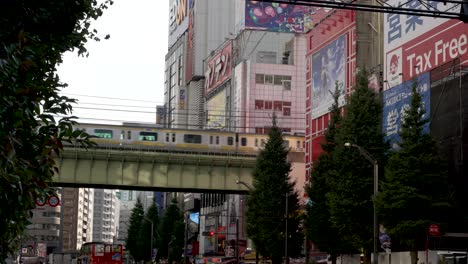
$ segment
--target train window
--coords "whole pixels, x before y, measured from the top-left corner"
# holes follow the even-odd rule
[[[157,141],[158,139],[158,134],[154,132],[140,132],[139,135],[139,140],[144,141]]]
[[[283,140],[283,147],[288,148],[289,146],[289,141],[287,140]]]
[[[216,136],[216,144],[219,145],[219,136]]]
[[[229,145],[233,145],[233,137],[228,137],[227,144]]]
[[[265,141],[266,140],[262,138],[261,141],[261,147],[264,147],[266,143]]]
[[[127,139],[130,140],[131,140],[131,131],[127,131]]]
[[[247,138],[243,138],[245,137],[241,138],[241,146],[247,146]]]
[[[302,148],[306,149],[305,148],[305,141],[302,141]]]
[[[124,140],[125,138],[125,132],[126,131],[122,130],[120,136],[120,140]]]
[[[301,146],[300,141],[297,141],[296,144],[296,148],[298,148],[298,150]]]
[[[113,137],[113,132],[112,130],[104,129],[95,129],[94,132],[95,136],[101,138],[112,139]]]
[[[258,147],[258,138],[255,138],[255,147]]]
[[[176,138],[176,134],[174,133],[172,133],[172,142],[175,142]]]
[[[210,136],[210,144],[213,144],[213,136]]]
[[[202,142],[202,137],[201,135],[189,134],[184,134],[184,143],[188,143],[201,144]]]
[[[170,136],[170,134],[168,133],[166,133],[166,142],[167,142],[171,141],[169,140]]]

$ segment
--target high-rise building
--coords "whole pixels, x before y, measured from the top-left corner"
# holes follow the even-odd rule
[[[119,202],[116,195],[116,190],[102,189],[94,189],[94,196],[93,227],[93,231],[92,242],[102,242],[113,243],[117,238],[117,224],[120,207]]]
[[[62,217],[62,239],[63,251],[72,251],[79,250],[84,242],[92,242],[93,207],[94,189],[88,188],[63,188],[62,193],[62,208],[63,212]]]

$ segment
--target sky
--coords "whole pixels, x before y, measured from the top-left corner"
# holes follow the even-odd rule
[[[64,61],[58,68],[58,73],[62,81],[68,84],[68,87],[62,90],[62,94],[79,100],[78,104],[73,106],[73,114],[79,117],[79,122],[107,123],[113,120],[120,122],[155,122],[155,111],[156,105],[162,105],[164,101],[164,67],[168,44],[168,20],[169,0],[115,0],[113,5],[96,21],[92,25],[97,29],[102,40],[98,42],[89,40],[86,46],[89,52],[89,57],[79,57],[75,51],[64,54]],[[110,34],[110,39],[103,41],[105,34]]]

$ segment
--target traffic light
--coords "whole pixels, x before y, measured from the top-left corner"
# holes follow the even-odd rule
[[[213,231],[203,231],[202,234],[204,236],[214,236],[215,234],[215,232]]]

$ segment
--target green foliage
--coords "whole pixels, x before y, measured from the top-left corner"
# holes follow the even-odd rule
[[[269,139],[264,148],[259,154],[253,176],[253,185],[254,189],[251,191],[247,201],[248,207],[246,214],[247,230],[248,236],[254,243],[258,252],[265,257],[270,257],[274,264],[280,263],[285,252],[285,225],[287,219],[288,227],[288,255],[292,257],[299,256],[303,242],[302,231],[300,227],[301,216],[297,213],[299,208],[297,193],[294,189],[294,183],[290,181],[289,174],[291,170],[291,166],[287,159],[288,151],[284,146],[282,133],[276,124],[276,115],[273,118],[273,125],[269,133]],[[288,210],[286,215],[286,196],[288,204],[287,206]]]
[[[132,209],[132,213],[131,213],[126,242],[126,247],[130,253],[130,254],[137,262],[144,259],[145,250],[141,246],[139,242],[140,240],[140,231],[143,226],[144,211],[143,206],[139,198],[135,205],[136,206]]]
[[[421,96],[417,90],[416,80],[412,86],[412,96],[410,108],[406,110],[400,133],[401,141],[400,148],[392,154],[385,169],[385,177],[377,200],[378,214],[384,224],[392,239],[392,247],[402,250],[422,250],[425,246],[426,229],[430,223],[446,224],[449,220],[452,211],[448,190],[446,165],[439,155],[437,145],[430,135],[423,132],[423,127],[428,121],[423,119],[424,112]]]
[[[335,229],[339,231],[340,239],[344,240],[346,245],[350,245],[356,250],[364,249],[365,253],[371,252],[373,247],[373,164],[362,155],[357,147],[345,147],[346,142],[354,144],[365,150],[383,166],[388,146],[384,141],[381,126],[382,105],[380,97],[372,90],[368,88],[367,70],[360,70],[356,77],[356,86],[353,93],[349,97],[344,116],[340,126],[335,135],[335,147],[330,153],[335,169],[329,173],[331,188],[327,194],[328,204],[330,212],[330,219]]]
[[[147,261],[151,260],[151,253],[154,248],[156,248],[156,244],[158,239],[158,235],[157,228],[158,230],[159,219],[158,210],[155,203],[154,203],[149,207],[145,217],[145,218],[149,220],[143,220],[140,230],[138,244],[142,250],[144,260]],[[153,249],[151,249],[151,239],[153,239],[152,244]],[[153,225],[153,232],[151,233],[152,223]],[[150,220],[151,222],[147,221]]]
[[[17,241],[23,233],[35,204],[35,199],[45,197],[52,191],[49,186],[53,176],[58,170],[54,157],[60,154],[65,142],[82,144],[86,146],[90,144],[86,133],[74,130],[75,117],[69,117],[75,100],[59,95],[59,90],[64,87],[56,73],[56,65],[61,62],[63,52],[77,49],[82,54],[87,53],[84,44],[89,38],[98,39],[97,32],[90,29],[90,22],[99,17],[111,0],[98,5],[97,0],[54,0],[46,1],[24,0],[6,0],[0,2],[0,154],[2,158],[0,162],[0,216],[0,263],[4,263],[7,256],[17,250]]]
[[[184,237],[184,231],[180,232],[180,228],[184,229],[183,216],[177,204],[177,200],[173,199],[170,205],[166,210],[159,228],[158,253],[158,258],[168,258],[169,264],[173,261],[179,262],[183,251]]]
[[[327,129],[324,135],[324,140],[321,144],[323,151],[316,162],[314,164],[314,168],[311,174],[311,183],[310,187],[306,189],[311,203],[307,205],[307,213],[305,217],[305,228],[307,236],[322,251],[328,253],[334,261],[338,255],[346,253],[352,253],[353,251],[341,238],[339,230],[334,227],[330,221],[330,207],[329,209],[327,194],[333,190],[333,179],[337,177],[335,167],[339,165],[335,163],[332,155],[336,145],[335,139],[338,128],[339,129],[342,119],[339,104],[340,91],[337,84],[333,95],[334,99],[334,103],[330,109],[331,115],[331,119]]]

